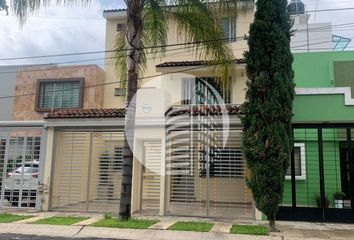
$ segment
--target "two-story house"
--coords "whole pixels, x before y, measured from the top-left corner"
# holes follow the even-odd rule
[[[135,139],[133,143],[135,156],[133,173],[132,212],[165,215],[171,214],[175,215],[208,216],[253,219],[255,212],[251,194],[246,185],[245,177],[248,173],[240,150],[242,128],[238,116],[238,105],[244,101],[244,90],[246,85],[245,62],[242,54],[247,48],[247,42],[244,38],[253,19],[253,4],[238,7],[237,17],[220,19],[224,27],[225,37],[229,39],[236,58],[232,64],[229,77],[231,83],[229,87],[219,86],[215,80],[220,76],[209,66],[184,47],[168,50],[165,58],[154,61],[148,56],[147,67],[143,74],[137,95]],[[126,10],[105,10],[103,16],[107,19],[106,30],[106,51],[104,97],[102,110],[77,110],[55,111],[44,118],[48,128],[47,155],[52,154],[52,161],[46,165],[46,169],[52,168],[51,178],[46,170],[44,177],[45,183],[50,189],[50,193],[45,196],[43,209],[58,210],[103,211],[118,212],[123,136],[122,132],[124,112],[123,107],[124,97],[119,87],[119,81],[112,62],[114,41],[116,34],[125,30]],[[168,37],[168,44],[184,43],[184,38],[179,36],[176,25],[170,21]],[[208,119],[202,117],[204,111],[209,111],[211,115],[215,115],[215,121],[210,124]],[[173,116],[181,117],[181,125],[187,123],[186,128],[179,129]],[[201,109],[202,106],[211,106],[219,101],[223,107],[213,109]],[[203,124],[215,125],[209,135],[203,135],[207,128]],[[193,110],[193,120],[180,114]],[[224,119],[230,131],[219,127]],[[212,159],[207,159],[211,148],[214,152]]]
[[[47,148],[47,128],[43,120],[46,115],[61,109],[94,109],[103,107],[103,95],[104,73],[102,69],[96,65],[66,66],[59,66],[52,64],[47,65],[7,66],[1,67],[0,80],[2,85],[0,102],[1,106],[0,121],[0,208],[15,207],[39,207],[41,200],[37,191],[43,181],[45,167],[50,158],[46,158],[45,152]]]
[[[247,219],[261,219],[262,215],[255,207],[245,179],[249,173],[240,149],[242,133],[242,127],[239,117],[239,107],[244,102],[247,78],[243,53],[247,48],[247,42],[244,38],[253,19],[253,5],[240,6],[236,18],[220,19],[226,38],[233,39],[230,43],[236,59],[230,65],[230,86],[220,86],[216,80],[221,76],[215,69],[196,57],[186,46],[167,50],[165,58],[154,60],[148,55],[147,69],[142,73],[136,100],[136,117],[135,140],[129,144],[134,147],[134,156],[132,198],[132,212],[138,214],[161,215],[175,215]],[[126,13],[125,9],[105,10],[103,15],[106,19],[106,52],[105,73],[96,66],[64,67],[49,66],[37,69],[19,69],[15,76],[16,84],[8,87],[14,90],[14,97],[11,101],[12,121],[0,122],[0,158],[1,190],[0,207],[35,207],[39,210],[108,212],[117,213],[119,206],[120,183],[123,157],[124,89],[119,88],[119,79],[112,62],[115,35],[125,30]],[[354,114],[351,94],[354,56],[353,52],[322,52],[318,53],[295,53],[293,67],[295,72],[296,94],[294,105],[294,149],[290,168],[286,177],[284,198],[278,218],[290,220],[353,221],[353,168],[352,138],[354,126],[352,118]],[[179,36],[175,23],[169,22],[168,45],[183,43],[185,38]],[[340,206],[333,196],[336,192],[344,192],[346,196]],[[18,168],[28,169],[31,173],[22,174],[17,178],[14,172]],[[12,190],[17,190],[18,194],[6,191],[5,180]],[[38,190],[32,198],[27,196],[34,189]],[[295,20],[304,17],[296,12]],[[38,179],[29,184],[24,183],[29,180]]]

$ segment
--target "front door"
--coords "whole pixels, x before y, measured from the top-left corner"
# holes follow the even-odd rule
[[[158,213],[160,204],[160,186],[162,177],[161,174],[162,155],[161,154],[161,142],[144,142],[144,163],[142,169],[142,192],[141,211],[147,211],[151,213]]]

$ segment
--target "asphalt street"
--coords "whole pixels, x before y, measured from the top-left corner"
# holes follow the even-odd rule
[[[9,234],[0,234],[0,240],[73,240],[71,239],[80,240],[114,240],[111,238],[75,238],[57,237],[38,236],[31,235],[27,235]],[[122,240],[121,238],[120,240]]]

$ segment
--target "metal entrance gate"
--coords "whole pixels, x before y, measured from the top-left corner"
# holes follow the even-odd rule
[[[354,140],[354,125],[336,124],[319,125],[311,124],[298,124],[293,126],[294,136],[294,149],[290,167],[285,182],[283,202],[277,217],[278,219],[283,220],[318,221],[327,222],[349,222],[354,223]]]
[[[247,174],[245,163],[240,147],[241,143],[241,136],[242,132],[241,128],[235,128],[228,130],[220,128],[220,126],[202,122],[195,124],[191,123],[191,116],[185,116],[171,117],[168,121],[166,140],[166,152],[167,198],[167,214],[207,217],[238,218],[253,219],[254,215],[253,202],[251,194],[246,184],[245,178]],[[226,145],[223,145],[223,138],[224,134],[228,134]]]
[[[41,151],[42,147],[41,142],[42,136],[42,132],[41,128],[7,128],[0,128],[0,208],[36,208],[37,198],[38,198],[37,189],[40,177],[41,156]]]
[[[123,159],[123,140],[124,136],[122,131],[113,131],[109,130],[105,131],[87,130],[61,130],[56,132],[56,147],[55,154],[51,201],[51,209],[61,211],[82,211],[105,212],[118,212],[120,191],[122,165]]]

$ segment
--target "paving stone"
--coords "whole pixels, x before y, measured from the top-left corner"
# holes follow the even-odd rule
[[[20,224],[31,223],[45,218],[47,217],[41,216],[37,216],[35,217],[26,219],[14,222],[16,224]]]
[[[293,237],[309,239],[332,239],[327,235],[329,234],[325,234],[323,231],[315,229],[292,229],[288,228],[290,229],[281,229],[281,235],[284,237]]]
[[[149,229],[162,230],[166,230],[171,226],[177,222],[175,221],[161,221],[149,227]]]
[[[229,233],[232,226],[232,224],[224,223],[215,223],[211,230],[211,232]]]
[[[103,217],[93,217],[95,218],[90,218],[77,223],[73,224],[73,226],[88,226],[103,219]]]

